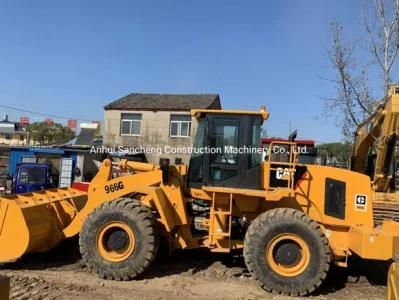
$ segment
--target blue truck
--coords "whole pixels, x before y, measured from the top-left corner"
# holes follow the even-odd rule
[[[30,192],[56,187],[52,173],[51,168],[48,164],[32,163],[22,163],[17,165],[16,169],[13,175],[12,182],[12,186],[11,193],[16,194]]]

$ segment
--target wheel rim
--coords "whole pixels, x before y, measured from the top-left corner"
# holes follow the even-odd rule
[[[306,242],[300,237],[294,234],[287,233],[276,236],[268,245],[266,251],[266,259],[271,268],[278,274],[285,277],[292,277],[297,276],[305,271],[309,264],[310,260],[310,251]]]
[[[131,228],[126,223],[118,221],[114,221],[106,224],[100,228],[97,234],[96,243],[97,248],[101,256],[105,259],[111,262],[120,262],[125,260],[133,253],[135,246],[135,237],[133,232]]]

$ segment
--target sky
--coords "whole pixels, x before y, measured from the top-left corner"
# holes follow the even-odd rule
[[[341,134],[333,117],[325,119],[323,98],[335,96],[333,84],[320,78],[331,78],[335,76],[328,59],[327,50],[331,45],[330,22],[335,19],[341,22],[349,39],[364,39],[362,0],[283,0],[279,1],[191,0],[130,1],[126,0],[102,1],[0,0],[0,104],[62,117],[83,120],[103,120],[103,105],[131,93],[218,93],[224,109],[258,110],[265,104],[271,116],[264,126],[269,135],[287,137],[290,127],[299,131],[298,137],[313,139],[320,143],[341,140]],[[30,116],[32,121],[43,120],[43,116],[0,108],[0,114],[8,113],[11,119],[18,120],[20,116]],[[373,83],[378,97],[383,84],[377,80]],[[399,68],[396,63],[394,73]]]

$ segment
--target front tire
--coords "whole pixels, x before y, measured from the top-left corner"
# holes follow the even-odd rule
[[[154,259],[157,253],[158,247],[158,238],[156,227],[155,219],[149,209],[135,200],[125,198],[108,202],[103,204],[94,210],[87,218],[80,233],[79,243],[83,261],[90,270],[98,274],[101,278],[119,280],[129,280],[134,278],[142,273],[147,269]]]
[[[319,225],[303,213],[295,209],[277,208],[266,212],[257,217],[249,227],[245,237],[244,250],[244,256],[246,264],[251,274],[266,291],[292,296],[305,295],[309,294],[319,287],[327,275],[330,265],[331,256],[328,241],[321,230]]]

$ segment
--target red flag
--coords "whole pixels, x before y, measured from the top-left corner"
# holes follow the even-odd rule
[[[72,120],[68,120],[67,124],[68,126],[71,130],[75,130],[77,127],[77,120],[75,119],[70,119]]]
[[[28,117],[24,116],[20,118],[20,124],[23,125],[29,125],[30,123],[30,119]]]
[[[54,123],[54,122],[51,118],[47,118],[46,120],[45,118],[45,122],[48,124],[46,125],[53,125]]]

